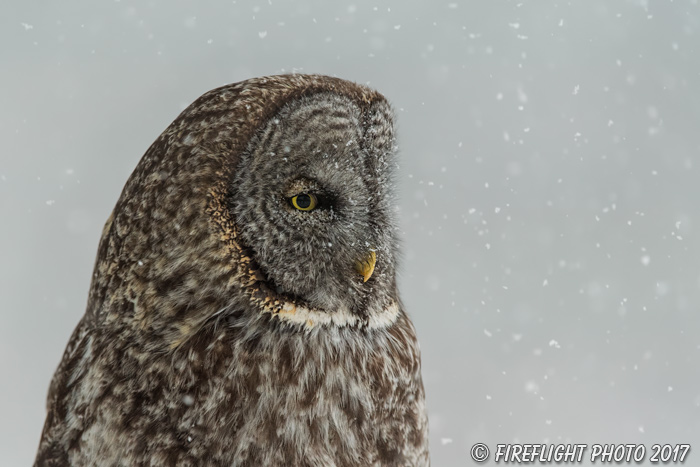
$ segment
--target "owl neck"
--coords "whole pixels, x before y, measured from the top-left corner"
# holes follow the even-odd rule
[[[305,330],[309,330],[319,327],[354,327],[370,329],[379,329],[386,328],[395,323],[399,315],[399,307],[396,301],[391,300],[389,304],[377,310],[369,310],[367,316],[360,316],[346,309],[341,309],[333,311],[318,310],[288,301],[270,306],[261,306],[261,313],[268,313],[283,322],[299,326]]]

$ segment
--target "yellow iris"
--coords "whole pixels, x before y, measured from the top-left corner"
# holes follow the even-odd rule
[[[307,193],[302,193],[292,197],[291,200],[292,205],[297,209],[303,211],[310,211],[314,209],[317,205],[317,199],[315,195]]]

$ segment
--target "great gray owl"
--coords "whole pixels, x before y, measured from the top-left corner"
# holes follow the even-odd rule
[[[397,241],[392,191],[396,152],[392,110],[382,94],[340,79],[313,75],[286,75],[253,79],[209,91],[188,107],[151,145],[128,180],[102,234],[85,314],[73,334],[49,388],[47,415],[35,465],[195,465],[312,466],[426,465],[428,461],[427,421],[416,333],[400,302],[396,282]]]

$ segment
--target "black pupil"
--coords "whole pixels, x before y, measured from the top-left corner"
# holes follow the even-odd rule
[[[302,194],[297,196],[296,202],[298,206],[299,207],[303,209],[310,207],[311,203],[311,197],[307,194]]]

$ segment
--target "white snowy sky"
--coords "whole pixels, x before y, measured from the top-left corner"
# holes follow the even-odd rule
[[[668,443],[692,442],[700,431],[700,166],[700,7],[697,0],[377,1],[90,1],[45,2],[16,0],[0,6],[0,138],[5,146],[0,154],[0,369],[0,464],[30,465],[43,424],[47,386],[70,334],[83,313],[99,234],[128,176],[149,145],[186,105],[210,88],[256,76],[293,71],[323,73],[370,84],[387,96],[397,108],[402,161],[399,182],[404,251],[400,280],[404,302],[419,331],[431,422],[433,466],[470,466],[469,449],[475,442]]]

